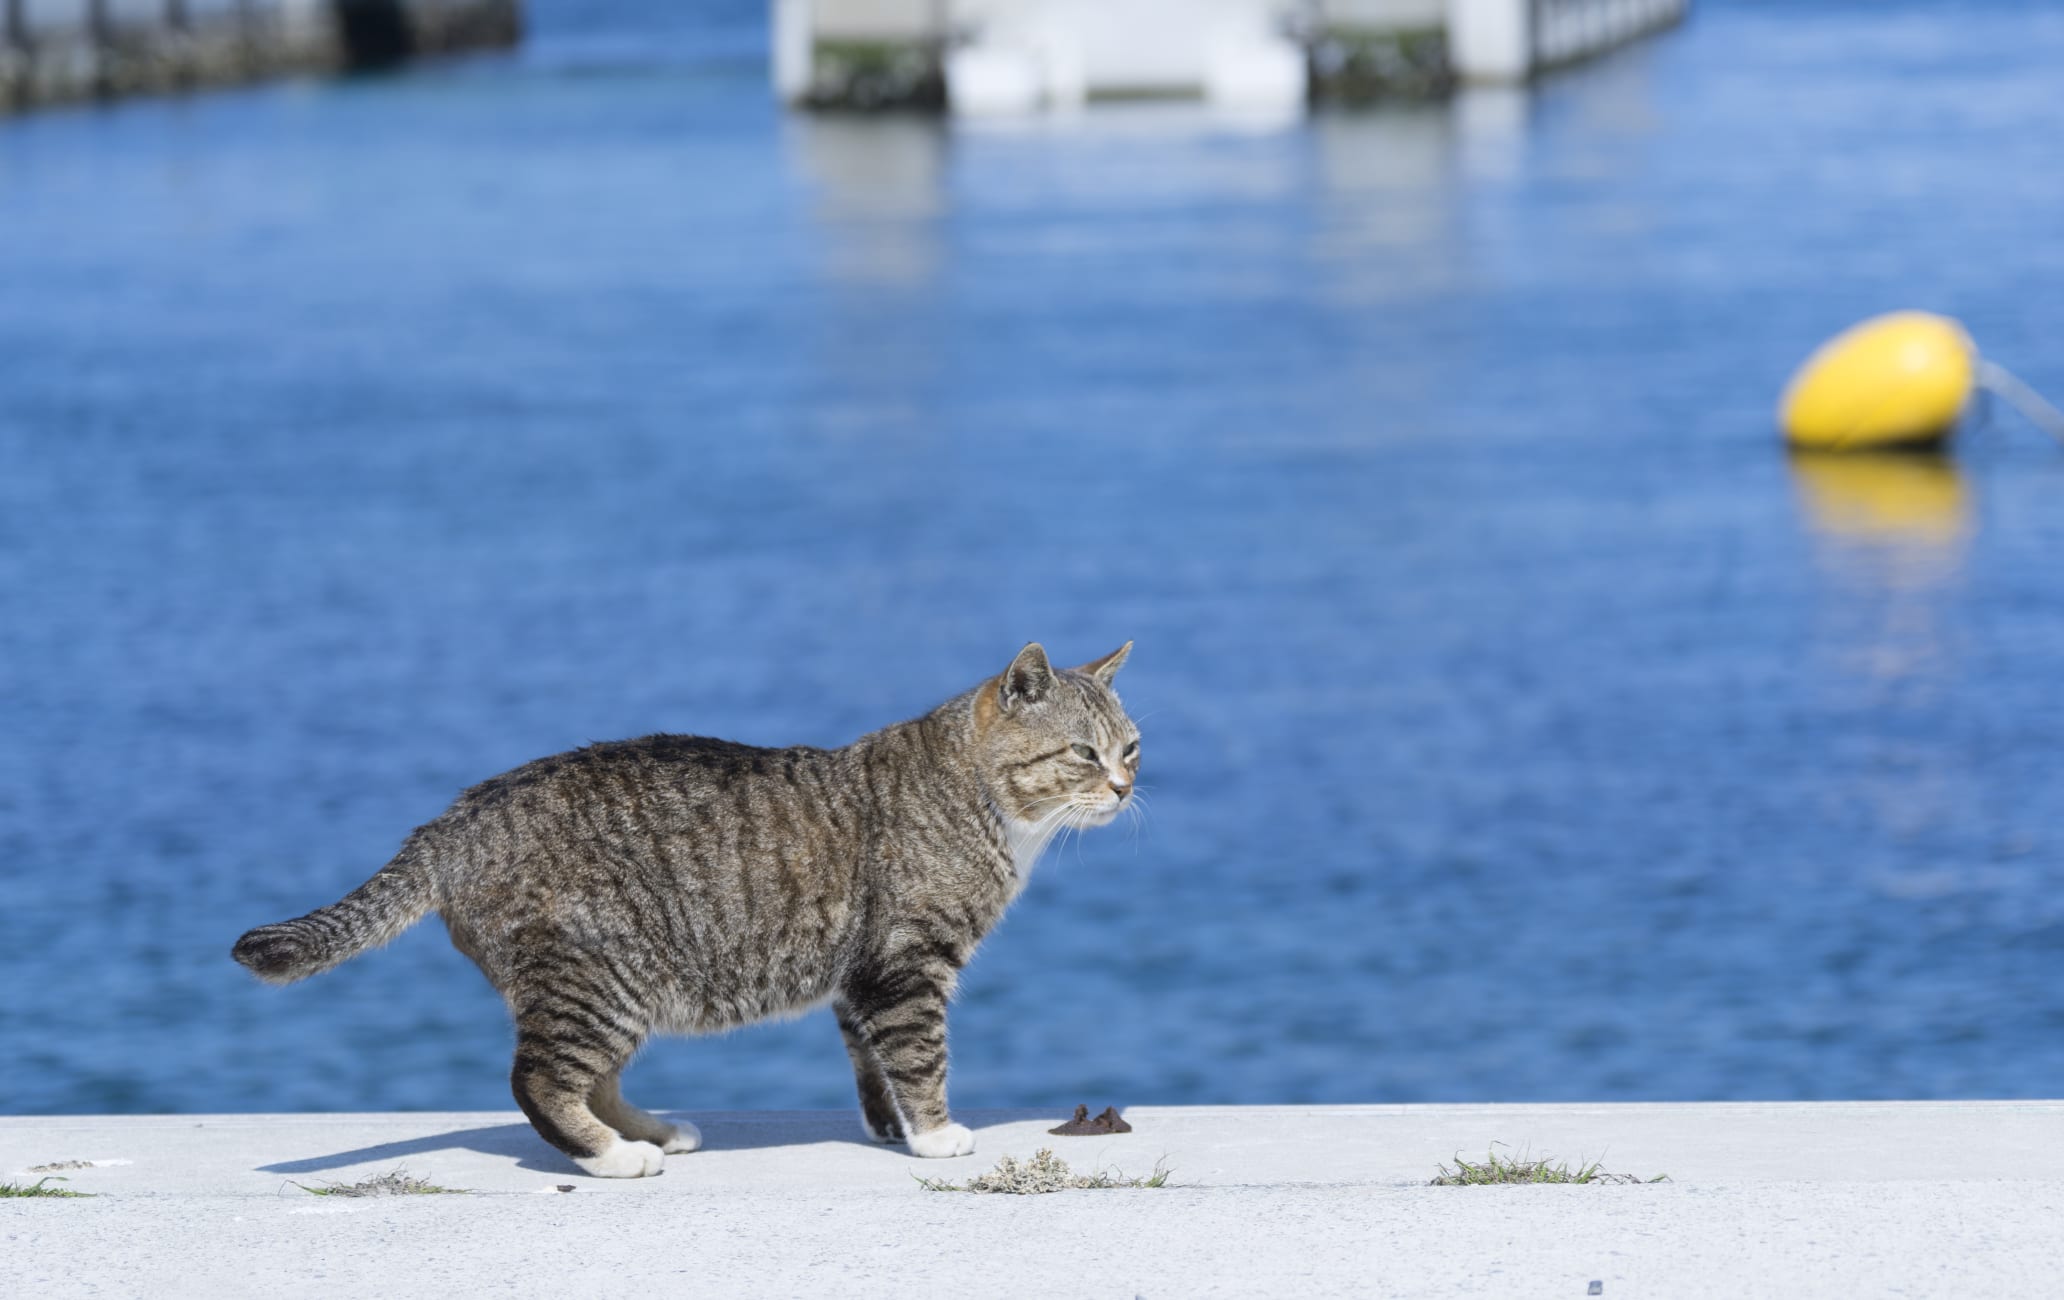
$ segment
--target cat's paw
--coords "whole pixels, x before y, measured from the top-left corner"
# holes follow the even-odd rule
[[[975,1148],[974,1134],[965,1126],[955,1122],[923,1133],[911,1134],[908,1140],[912,1154],[926,1158],[948,1158],[971,1154]]]
[[[660,1147],[650,1142],[618,1140],[599,1154],[588,1157],[575,1157],[575,1163],[592,1176],[607,1178],[634,1178],[655,1175],[663,1172],[663,1154]]]
[[[672,1135],[661,1144],[662,1151],[667,1154],[676,1154],[694,1152],[702,1147],[702,1135],[695,1125],[683,1121],[672,1125]]]
[[[863,1130],[870,1140],[882,1144],[898,1144],[904,1142],[905,1138],[899,1121],[892,1120],[879,1124],[863,1110],[860,1115]]]

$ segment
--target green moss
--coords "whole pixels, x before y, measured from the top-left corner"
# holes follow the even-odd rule
[[[67,1180],[54,1175],[46,1175],[33,1184],[20,1184],[9,1182],[0,1182],[0,1198],[50,1198],[73,1199],[91,1198],[92,1194],[48,1186],[53,1181],[62,1182]]]
[[[1079,1175],[1049,1149],[1041,1148],[1028,1160],[1021,1162],[1010,1156],[1004,1156],[993,1170],[960,1183],[918,1178],[919,1185],[929,1191],[1024,1195],[1043,1194],[1068,1190],[1096,1190],[1126,1188],[1158,1188],[1168,1185],[1170,1171],[1157,1165],[1152,1176],[1128,1177],[1117,1171],[1100,1171]]]
[[[1630,1175],[1606,1173],[1598,1161],[1573,1167],[1567,1162],[1501,1155],[1495,1142],[1482,1163],[1474,1163],[1455,1156],[1453,1168],[1442,1164],[1431,1186],[1454,1186],[1508,1184],[1635,1184],[1667,1181],[1667,1174],[1644,1179]]]
[[[389,1173],[354,1184],[327,1183],[319,1187],[311,1187],[297,1183],[293,1184],[314,1195],[351,1198],[388,1196],[466,1194],[467,1189],[456,1189],[440,1186],[407,1174],[404,1170],[397,1168]]]

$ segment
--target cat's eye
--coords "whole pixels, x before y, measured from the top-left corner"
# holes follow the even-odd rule
[[[1093,763],[1098,761],[1096,751],[1086,744],[1076,743],[1070,746],[1073,751],[1078,757]]]
[[[1139,752],[1140,742],[1135,739],[1128,744],[1123,752],[1123,758],[1130,759]]]

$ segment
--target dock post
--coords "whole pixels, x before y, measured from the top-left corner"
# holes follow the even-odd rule
[[[782,102],[792,104],[800,103],[807,97],[813,80],[814,14],[811,0],[775,0],[771,21],[770,55],[772,78],[777,95]]]
[[[191,0],[165,0],[164,22],[167,36],[163,44],[164,62],[163,78],[166,84],[180,88],[192,87],[198,81],[197,54],[192,28]]]
[[[1448,0],[1448,36],[1451,59],[1458,79],[1467,82],[1509,84],[1525,81],[1534,69],[1534,17],[1532,0]]]
[[[31,54],[27,32],[25,8],[26,0],[4,0],[4,11],[0,11],[0,115],[27,102]]]
[[[94,97],[106,97],[112,95],[115,89],[112,73],[115,60],[109,0],[87,0],[86,29],[91,72],[88,84]]]

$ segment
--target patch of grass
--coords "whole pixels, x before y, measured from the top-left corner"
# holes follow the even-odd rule
[[[1514,1184],[1644,1184],[1668,1181],[1667,1174],[1645,1179],[1631,1175],[1610,1173],[1603,1170],[1601,1162],[1581,1163],[1575,1166],[1549,1159],[1528,1159],[1524,1152],[1516,1157],[1499,1153],[1499,1143],[1493,1143],[1484,1162],[1474,1163],[1455,1156],[1453,1169],[1443,1163],[1430,1184],[1439,1186]]]
[[[31,1197],[54,1198],[91,1198],[93,1194],[48,1186],[53,1180],[60,1182],[67,1180],[53,1175],[46,1175],[33,1184],[20,1184],[9,1182],[0,1182],[0,1198],[26,1198]]]
[[[313,1195],[351,1198],[414,1195],[467,1194],[468,1189],[455,1189],[436,1185],[408,1174],[400,1167],[386,1174],[354,1184],[327,1183],[317,1188],[298,1183],[292,1184]]]
[[[1071,1190],[1093,1190],[1123,1188],[1159,1188],[1167,1185],[1171,1171],[1157,1164],[1152,1176],[1129,1177],[1115,1170],[1078,1174],[1048,1148],[1041,1148],[1023,1163],[1011,1156],[1003,1156],[995,1168],[961,1183],[917,1177],[918,1184],[928,1191],[992,1194],[1032,1195]]]

